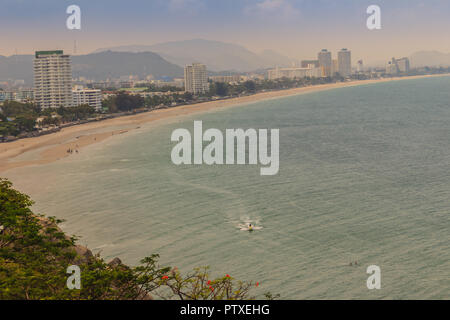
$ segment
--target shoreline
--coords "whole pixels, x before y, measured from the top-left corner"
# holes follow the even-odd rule
[[[13,169],[27,166],[47,164],[65,158],[71,154],[66,151],[69,149],[78,150],[95,143],[99,143],[113,136],[123,134],[134,129],[145,123],[181,116],[207,112],[224,108],[235,107],[250,103],[267,100],[347,87],[359,86],[369,84],[437,77],[449,76],[449,74],[441,74],[437,75],[427,75],[370,80],[361,80],[304,87],[273,91],[261,92],[252,95],[221,100],[204,102],[164,109],[155,110],[148,112],[109,119],[98,122],[86,123],[64,128],[57,132],[41,136],[21,139],[0,144],[0,173]],[[33,151],[39,151],[36,159],[20,159],[21,155]],[[113,127],[121,127],[120,130]]]

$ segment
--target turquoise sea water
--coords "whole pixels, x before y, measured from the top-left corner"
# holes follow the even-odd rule
[[[126,263],[135,264],[145,255],[160,253],[162,263],[176,266],[185,272],[196,266],[209,265],[215,277],[227,273],[239,279],[259,281],[261,285],[254,293],[259,294],[269,290],[286,299],[408,299],[450,299],[450,77],[442,77],[350,87],[267,101],[143,126],[139,129],[86,148],[79,154],[51,164],[12,170],[6,173],[16,186],[33,197],[36,211],[66,219],[63,230],[83,237],[80,241],[108,259],[118,256]],[[170,135],[175,128],[187,128],[192,131],[194,120],[203,120],[203,128],[280,128],[280,170],[277,176],[260,176],[258,166],[174,166],[170,159],[171,148]],[[366,268],[372,264],[381,266],[381,290],[368,290]],[[252,233],[240,231],[238,226],[248,220],[255,221],[264,228]],[[348,266],[358,260],[358,266]]]

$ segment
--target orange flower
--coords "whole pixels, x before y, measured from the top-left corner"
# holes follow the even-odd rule
[[[225,277],[230,278],[230,275],[228,274],[225,275],[227,276]]]
[[[212,290],[210,291],[214,291],[214,288],[212,286],[208,287]]]
[[[167,280],[169,277],[166,275],[162,277],[162,280]]]

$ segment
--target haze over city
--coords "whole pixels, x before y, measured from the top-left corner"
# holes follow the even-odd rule
[[[101,2],[84,0],[74,1],[47,0],[35,1],[3,0],[0,15],[0,29],[9,31],[0,33],[0,55],[31,54],[38,50],[57,48],[74,55],[74,41],[77,45],[76,54],[87,54],[98,49],[124,45],[148,45],[161,42],[185,40],[198,38],[228,42],[241,45],[257,53],[268,49],[295,59],[315,58],[319,49],[324,48],[335,51],[344,47],[351,48],[354,59],[363,58],[366,64],[382,64],[393,56],[408,56],[417,51],[434,50],[446,53],[450,52],[449,18],[450,2],[445,0],[412,0],[386,1],[346,0],[340,1],[318,0],[236,0],[220,1],[190,0],[150,1],[138,0],[127,2],[116,0],[108,1],[108,6]],[[64,24],[67,18],[66,9],[71,3],[80,6],[82,13],[82,30],[68,30]],[[366,28],[367,7],[372,4],[380,5],[382,12],[382,30],[371,31]]]

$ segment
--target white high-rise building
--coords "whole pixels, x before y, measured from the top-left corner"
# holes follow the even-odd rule
[[[408,58],[405,57],[400,59],[392,58],[388,63],[386,67],[386,73],[390,74],[407,73],[410,71],[410,63]]]
[[[410,63],[408,58],[406,57],[399,59],[396,60],[399,71],[399,72],[404,73],[408,73],[410,70]]]
[[[318,54],[319,67],[322,68],[322,76],[327,77],[331,76],[332,68],[332,57],[331,53],[327,49],[323,49]]]
[[[97,89],[92,89],[74,88],[76,89],[72,91],[73,99],[73,106],[78,106],[87,104],[88,105],[94,108],[95,108],[96,111],[100,111],[102,107],[102,95],[101,90]]]
[[[350,51],[346,49],[342,49],[342,50],[338,52],[338,70],[339,74],[343,77],[347,77],[351,75],[352,70],[351,69],[351,51]]]
[[[62,50],[58,50],[54,51],[39,51],[35,53],[34,66],[34,83],[35,89],[34,93],[37,104],[43,109],[48,108],[69,107],[73,106],[72,89],[72,79],[71,60],[69,55],[64,55]]]
[[[185,91],[190,92],[194,94],[206,93],[209,89],[208,79],[206,65],[198,63],[194,63],[185,67],[184,72],[185,87]]]

